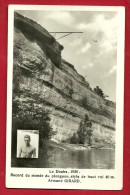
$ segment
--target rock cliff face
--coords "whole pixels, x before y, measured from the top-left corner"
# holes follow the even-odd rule
[[[20,84],[19,88],[23,91],[19,98],[19,104],[27,106],[29,102],[33,102],[36,107],[37,105],[42,112],[43,109],[49,111],[51,119],[51,127],[57,132],[54,136],[55,139],[62,141],[66,140],[74,134],[78,130],[80,122],[84,118],[85,114],[88,114],[93,124],[93,140],[105,140],[109,142],[114,142],[115,130],[115,106],[112,102],[105,100],[99,96],[91,89],[89,85],[82,76],[78,74],[73,65],[72,65],[61,58],[61,53],[63,46],[58,43],[45,29],[33,21],[20,15],[15,12],[14,23],[14,66],[18,66],[21,71],[20,80]]]

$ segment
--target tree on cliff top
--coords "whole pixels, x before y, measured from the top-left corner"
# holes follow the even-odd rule
[[[100,96],[100,97],[105,98],[106,97],[102,89],[98,86],[97,86],[94,88],[94,92]]]

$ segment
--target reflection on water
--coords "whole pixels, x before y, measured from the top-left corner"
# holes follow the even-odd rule
[[[47,159],[42,162],[46,167],[53,168],[69,168],[94,169],[114,169],[114,164],[115,160],[114,159],[115,155],[115,151],[113,150],[104,149],[100,150],[93,149],[88,151],[88,150],[73,151],[67,150],[65,151],[61,150],[57,150],[53,149],[48,155],[49,155]]]
[[[74,151],[68,150],[63,150],[55,148],[46,148],[44,147],[40,150],[42,151],[40,156],[36,159],[25,159],[13,158],[12,161],[12,167],[27,167],[34,168],[32,167],[41,168],[69,168],[88,169],[114,169],[115,161],[115,150],[103,149],[79,150],[72,150]]]

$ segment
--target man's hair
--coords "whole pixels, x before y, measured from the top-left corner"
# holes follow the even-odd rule
[[[26,135],[25,134],[24,139],[27,138],[30,140],[31,140],[31,139],[30,135]]]

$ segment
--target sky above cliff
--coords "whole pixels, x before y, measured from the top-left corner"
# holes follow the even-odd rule
[[[117,13],[109,11],[105,12],[101,11],[66,11],[31,11],[23,10],[17,12],[35,21],[41,25],[45,28],[50,32],[84,32],[82,33],[72,34],[63,38],[58,40],[60,44],[64,45],[64,49],[62,52],[62,57],[69,62],[74,65],[75,69],[77,70],[79,74],[83,75],[93,89],[96,85],[103,89],[105,95],[108,95],[110,100],[116,102],[116,75],[117,53]],[[66,34],[60,34],[56,33],[58,34],[54,34],[55,38],[57,39]]]

